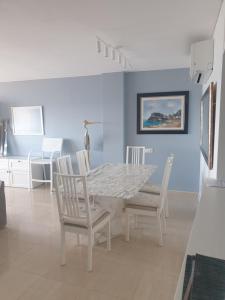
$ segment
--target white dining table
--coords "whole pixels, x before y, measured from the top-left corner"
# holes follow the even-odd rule
[[[150,178],[157,168],[157,166],[153,165],[142,165],[120,164],[112,164],[109,163],[102,165],[97,168],[90,171],[87,176],[87,186],[89,195],[97,196],[112,197],[124,199],[128,199],[133,197],[143,186]]]
[[[152,165],[148,165],[114,164],[107,163],[107,164],[102,165],[97,168],[90,171],[87,176],[87,187],[89,195],[94,196],[95,202],[100,206],[111,213],[112,231],[113,235],[117,235],[123,233],[123,228],[122,215],[126,200],[131,198],[135,196],[140,190],[143,186],[150,178],[156,170],[158,166]]]

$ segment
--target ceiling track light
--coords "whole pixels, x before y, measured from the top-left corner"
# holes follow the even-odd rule
[[[125,56],[118,50],[122,48],[123,47],[114,47],[111,45],[105,42],[101,39],[98,37],[96,37],[96,42],[97,52],[98,54],[102,54],[105,58],[109,58],[113,61],[117,61],[125,70],[129,68],[130,69],[132,69],[132,66]]]
[[[119,52],[118,59],[119,64],[122,64],[122,56]]]
[[[105,45],[104,48],[104,57],[108,58],[109,56],[109,49],[107,45]]]
[[[101,42],[98,38],[96,42],[97,48],[97,52],[100,53],[101,53]]]
[[[116,59],[116,52],[114,48],[113,47],[111,52],[112,54],[112,60],[115,61]]]
[[[124,70],[125,69],[127,69],[127,63],[126,58],[124,58],[123,63]]]

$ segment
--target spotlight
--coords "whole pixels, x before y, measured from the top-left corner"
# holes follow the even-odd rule
[[[122,57],[120,53],[119,52],[118,59],[119,64],[123,63],[122,62]]]
[[[109,56],[109,49],[107,45],[105,45],[104,51],[104,55],[107,59]]]
[[[114,48],[112,48],[112,60],[115,61],[116,59],[116,52]]]
[[[97,41],[97,45],[96,43],[97,48],[97,52],[100,53],[101,53],[101,42],[98,38]]]
[[[125,70],[127,67],[127,62],[125,56],[123,60],[123,66]]]

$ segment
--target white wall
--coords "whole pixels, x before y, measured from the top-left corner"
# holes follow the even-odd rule
[[[222,107],[221,102],[224,97],[223,93],[221,96],[222,76],[222,71],[224,47],[225,23],[225,3],[224,1],[215,27],[213,35],[214,41],[214,68],[212,73],[207,83],[203,87],[203,93],[207,88],[211,81],[217,83],[216,111],[215,126],[214,154],[214,165],[212,170],[209,170],[204,159],[201,154],[200,169],[200,183],[202,184],[205,178],[209,177],[212,178],[216,178],[221,177],[221,171],[223,168],[223,163],[222,163],[225,158],[225,147],[222,136],[225,135],[225,128],[222,129],[222,119],[225,115],[225,107]],[[201,184],[200,189],[201,191]]]

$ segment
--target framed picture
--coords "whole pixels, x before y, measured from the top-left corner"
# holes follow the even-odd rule
[[[201,101],[201,133],[200,148],[206,162],[210,170],[211,169],[213,168],[213,163],[214,141],[214,137],[215,121],[216,99],[216,85],[213,83],[211,83],[203,95]]]
[[[137,134],[183,134],[188,133],[188,111],[189,93],[190,92],[185,91],[174,92],[152,93],[137,94]]]
[[[12,121],[13,134],[16,135],[42,135],[44,134],[43,121],[42,106],[26,106],[24,107],[11,107]]]

